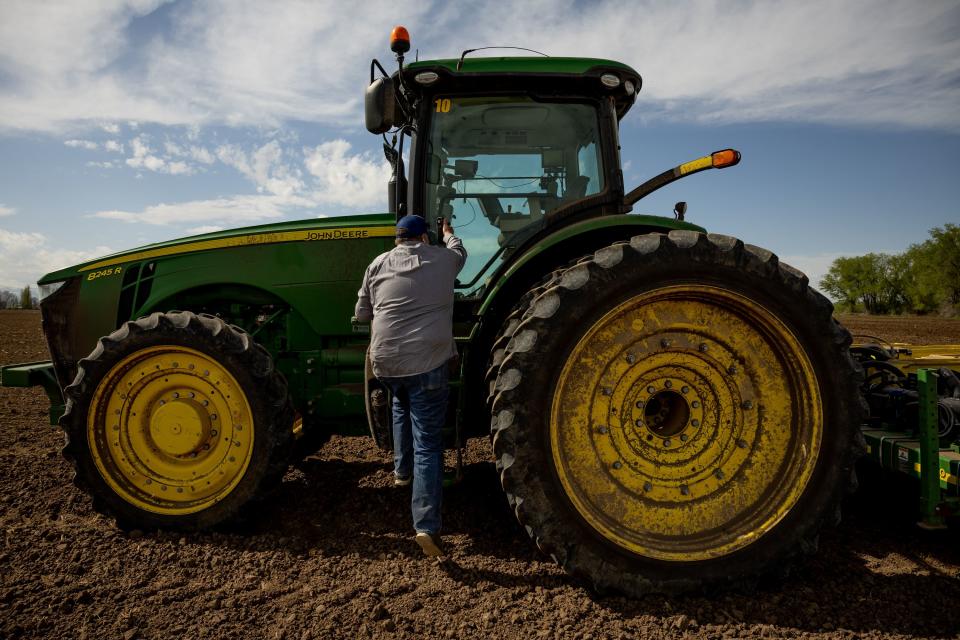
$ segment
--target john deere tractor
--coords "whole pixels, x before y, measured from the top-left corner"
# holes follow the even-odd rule
[[[446,435],[449,448],[460,448],[468,437],[490,436],[505,498],[534,543],[568,571],[598,587],[633,594],[670,592],[749,581],[785,567],[793,557],[814,548],[821,525],[836,522],[840,497],[851,474],[860,416],[857,366],[848,354],[849,334],[833,320],[831,303],[808,286],[808,278],[767,251],[684,220],[684,205],[665,217],[632,213],[640,198],[683,176],[737,164],[741,156],[729,148],[688,162],[631,189],[624,185],[617,128],[638,97],[642,77],[625,63],[587,58],[470,56],[403,64],[410,40],[399,27],[391,40],[398,67],[390,74],[374,59],[365,103],[367,129],[383,136],[393,173],[388,189],[389,212],[278,223],[206,234],[133,249],[48,274],[41,279],[43,325],[52,361],[5,368],[4,385],[43,384],[52,401],[51,416],[66,433],[65,455],[96,508],[126,527],[196,530],[235,518],[278,483],[291,460],[316,450],[331,434],[372,435],[384,449],[392,448],[388,393],[371,374],[365,358],[369,328],[350,320],[362,274],[373,257],[393,246],[395,219],[410,213],[424,216],[435,233],[438,219],[450,218],[471,254],[455,288],[454,326],[459,353]]]

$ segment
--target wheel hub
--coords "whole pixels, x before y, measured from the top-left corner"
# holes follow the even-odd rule
[[[806,354],[788,328],[758,303],[730,291],[712,287],[672,286],[639,295],[614,308],[592,326],[574,348],[559,377],[551,411],[551,444],[558,477],[577,511],[598,533],[631,552],[660,559],[688,561],[722,556],[743,547],[772,528],[798,500],[813,469],[823,426],[816,379]]]
[[[87,439],[93,459],[102,477],[115,492],[136,507],[152,512],[171,515],[193,513],[209,507],[228,495],[243,477],[253,454],[254,435],[252,411],[244,391],[226,368],[212,356],[186,347],[168,345],[143,349],[126,357],[111,368],[100,382],[91,401],[87,422]]]
[[[151,413],[149,423],[150,436],[158,450],[170,456],[180,456],[198,451],[203,442],[209,438],[211,421],[209,412],[205,411],[200,403],[192,399],[174,399],[169,402],[162,400],[155,405]]]

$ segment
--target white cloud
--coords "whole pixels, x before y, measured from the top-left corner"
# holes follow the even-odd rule
[[[69,147],[76,148],[81,148],[89,150],[96,150],[99,146],[96,142],[87,140],[77,139],[71,139],[64,141],[64,145]]]
[[[14,288],[32,285],[44,274],[103,255],[113,252],[108,246],[99,246],[86,250],[79,251],[50,246],[47,238],[43,234],[35,232],[16,232],[0,229],[0,273],[3,279],[0,286]]]
[[[0,203],[0,217],[13,215],[17,212],[13,207],[9,207]]]
[[[133,155],[125,161],[127,165],[133,168],[142,169],[174,175],[189,175],[194,173],[193,167],[184,161],[172,161],[167,157],[162,157],[154,154],[153,150],[147,141],[146,136],[140,135],[130,140],[129,144]]]
[[[124,153],[124,145],[120,142],[116,140],[108,140],[103,143],[104,149],[108,151],[120,153]]]
[[[385,199],[385,187],[390,176],[388,163],[383,160],[377,160],[370,154],[349,155],[351,146],[347,141],[339,139],[323,143],[312,149],[305,149],[305,165],[310,174],[315,177],[312,196],[318,203],[348,206],[370,206],[381,205]]]
[[[275,139],[248,153],[237,145],[222,145],[216,149],[217,158],[223,163],[236,169],[255,184],[259,193],[269,193],[286,197],[291,196],[303,188],[303,183],[300,178],[301,173],[299,169],[289,164],[289,160],[278,142]]]
[[[100,128],[107,133],[115,135],[119,134],[120,130],[119,126],[114,123],[106,123],[100,125]]]
[[[289,205],[289,201],[281,197],[270,195],[241,195],[236,196],[169,204],[165,203],[149,206],[139,211],[108,210],[95,213],[94,217],[121,221],[131,223],[144,223],[154,225],[185,224],[195,224],[203,222],[219,222],[229,226],[238,226],[242,224],[283,217],[285,206]]]
[[[216,149],[216,159],[239,172],[253,184],[258,193],[176,203],[160,203],[138,211],[122,210],[106,210],[93,213],[93,217],[154,225],[193,224],[192,232],[214,226],[230,226],[293,215],[312,217],[325,207],[333,205],[349,211],[383,204],[389,172],[387,162],[373,159],[370,153],[350,154],[351,146],[346,140],[338,139],[296,152],[286,150],[275,140],[247,149],[237,145],[222,145]],[[130,141],[133,157],[126,160],[127,164],[134,167],[176,173],[181,162],[155,156],[142,135]],[[203,156],[193,146],[189,150],[174,144],[166,149],[193,156]]]
[[[684,3],[656,2],[533,0],[524,6],[525,15],[536,16],[536,30],[528,20],[517,20],[515,4],[479,0],[468,6],[427,1],[405,9],[402,19],[412,32],[421,58],[454,56],[467,45],[517,43],[555,55],[587,55],[619,59],[637,68],[646,80],[640,99],[646,117],[730,121],[781,120],[878,124],[960,129],[960,83],[960,38],[955,37],[960,8],[955,2],[879,0],[783,2],[693,0]],[[146,41],[131,41],[129,24],[160,6],[160,0],[117,0],[95,4],[6,0],[0,22],[0,73],[11,78],[0,98],[0,128],[57,131],[84,120],[113,133],[114,122],[138,121],[194,127],[209,124],[271,126],[293,119],[359,126],[361,90],[371,55],[389,61],[385,38],[397,17],[395,5],[386,0],[352,5],[329,1],[271,3],[219,1],[180,4],[162,17],[170,25]]]
[[[205,147],[191,146],[189,150],[189,156],[196,161],[205,164],[211,164],[215,161],[214,157]]]
[[[113,162],[109,161],[87,161],[85,166],[103,168],[109,169],[116,168],[116,166]]]

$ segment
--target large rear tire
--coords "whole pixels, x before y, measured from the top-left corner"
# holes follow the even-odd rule
[[[279,483],[289,461],[294,414],[283,376],[275,370],[270,355],[246,333],[214,316],[184,312],[157,313],[126,324],[100,340],[92,353],[80,361],[75,381],[65,389],[67,408],[59,423],[67,435],[63,454],[74,464],[76,485],[91,495],[95,509],[116,519],[121,528],[172,528],[186,530],[207,528],[237,517],[243,509]]]
[[[807,278],[766,251],[727,237],[675,230],[668,235],[649,234],[607,247],[566,270],[533,300],[512,333],[497,371],[492,412],[493,445],[504,488],[517,517],[541,549],[572,573],[600,588],[635,595],[744,584],[768,573],[780,573],[792,557],[814,548],[821,525],[838,521],[840,500],[851,473],[860,414],[857,367],[848,354],[849,334],[832,319],[832,304],[809,287]]]

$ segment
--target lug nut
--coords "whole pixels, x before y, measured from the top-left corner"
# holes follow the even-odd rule
[[[625,357],[626,361],[630,364],[634,363],[636,359],[634,355],[632,353],[628,353]]]
[[[612,466],[613,466],[614,469],[619,469],[622,467],[622,463],[619,461],[615,461]]]
[[[644,404],[645,403],[641,400],[636,402],[636,407],[639,408],[643,408]]]
[[[637,419],[635,422],[636,426],[641,427],[643,426],[643,422],[642,419]]]
[[[652,385],[647,387],[647,392],[651,394],[655,393],[656,392],[656,388]]]
[[[681,434],[680,437],[681,442],[685,442],[688,440],[688,436],[685,434]]]
[[[669,348],[671,345],[671,341],[667,339],[662,339],[660,342],[661,347],[664,348]]]
[[[612,396],[613,391],[612,388],[608,387],[603,387],[602,390],[602,394],[606,396]]]
[[[732,364],[727,369],[728,373],[732,375],[737,373],[738,369],[736,365]]]
[[[689,495],[689,489],[687,485],[682,485],[681,484],[680,489],[681,494],[685,496]]]
[[[690,388],[686,385],[681,388],[681,393],[683,394],[687,394],[690,390]]]
[[[664,440],[664,446],[669,447],[671,446],[672,442],[669,438]]]
[[[718,469],[717,468],[714,472],[715,477],[722,480],[725,476],[725,475],[722,470]]]
[[[692,408],[699,408],[700,406],[700,402],[695,400],[691,403]]]
[[[598,432],[601,434],[606,434],[608,431],[607,427],[603,426],[601,426],[598,428]]]
[[[694,419],[691,421],[691,425],[694,427],[698,427],[700,426],[700,422],[698,419]]]
[[[672,388],[672,381],[668,380],[664,383],[665,388]]]
[[[703,343],[699,344],[698,349],[701,352],[705,352],[708,350],[708,346],[706,343]]]
[[[643,491],[648,492],[652,490],[652,484],[649,482],[645,482],[643,486]]]
[[[747,400],[742,403],[742,407],[745,409],[750,409],[754,406],[751,400]]]

